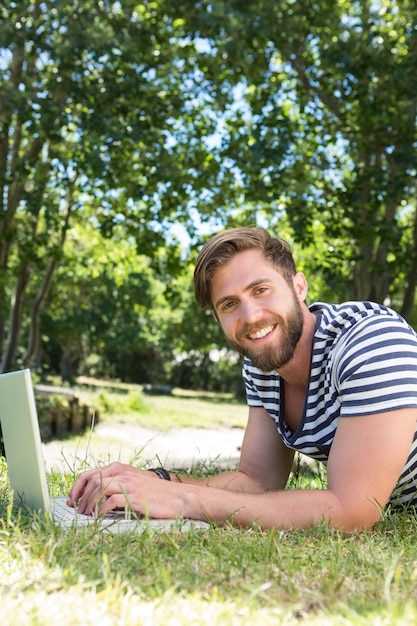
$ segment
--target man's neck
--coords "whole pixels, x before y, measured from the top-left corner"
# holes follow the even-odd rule
[[[304,315],[304,326],[302,335],[298,343],[292,358],[288,363],[277,371],[281,377],[287,384],[305,391],[308,386],[310,375],[311,354],[316,323],[316,317],[306,308]]]

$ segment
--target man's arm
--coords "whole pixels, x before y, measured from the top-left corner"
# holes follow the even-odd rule
[[[224,472],[214,476],[195,479],[188,476],[171,473],[171,481],[162,481],[155,474],[120,463],[113,463],[108,466],[83,472],[72,486],[68,500],[68,504],[77,506],[80,513],[94,511],[98,503],[106,501],[104,485],[112,483],[112,489],[117,493],[117,485],[126,494],[135,491],[136,480],[138,493],[144,484],[152,484],[153,491],[180,483],[184,487],[208,487],[230,492],[259,494],[273,490],[284,489],[292,466],[294,452],[285,446],[278,434],[275,423],[264,408],[251,408],[242,445],[239,467],[237,471]],[[163,511],[159,511],[158,516],[166,516]],[[125,491],[128,482],[131,492]],[[107,501],[106,510],[110,510],[110,503]],[[166,485],[154,483],[155,479]]]
[[[387,503],[405,465],[411,448],[417,421],[417,409],[401,409],[375,415],[341,418],[328,461],[328,488],[342,504],[342,524],[351,528],[371,526],[380,519],[382,509]]]
[[[373,526],[379,519],[406,462],[412,443],[417,417],[417,409],[402,409],[385,413],[341,419],[333,443],[328,464],[328,486],[326,490],[288,490],[254,496],[250,495],[239,497],[235,494],[223,494],[219,499],[206,493],[202,501],[195,492],[191,501],[194,506],[189,508],[189,512],[204,510],[210,519],[219,522],[225,519],[233,519],[235,524],[246,526],[255,521],[265,528],[279,527],[284,529],[308,527],[320,522],[326,522],[335,528],[347,531],[362,530]]]
[[[94,505],[101,501],[99,512],[103,513],[116,507],[123,507],[127,500],[134,510],[147,513],[152,517],[175,517],[180,515],[194,519],[211,520],[216,523],[231,521],[236,525],[249,526],[256,521],[262,528],[305,528],[321,522],[345,531],[363,530],[374,525],[388,500],[406,462],[411,447],[417,416],[417,409],[403,409],[375,415],[344,418],[340,420],[328,462],[328,488],[324,490],[281,490],[289,473],[288,461],[274,459],[273,451],[279,452],[281,444],[260,418],[266,430],[258,429],[254,419],[257,414],[252,412],[245,439],[240,470],[231,482],[229,473],[227,485],[215,480],[209,487],[200,483],[173,483],[145,475],[150,473],[125,467],[88,472],[77,482],[78,486],[71,496],[81,495],[80,512],[94,510]]]

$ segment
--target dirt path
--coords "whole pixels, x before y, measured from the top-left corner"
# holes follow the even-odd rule
[[[131,462],[137,457],[151,465],[160,465],[174,469],[182,469],[201,464],[213,464],[223,467],[235,466],[238,461],[244,430],[239,428],[202,429],[198,428],[174,428],[164,432],[157,431],[133,424],[107,425],[103,422],[96,426],[89,440],[74,438],[42,444],[44,458],[47,470],[52,468],[78,471],[85,462],[89,466],[116,460],[124,462]]]

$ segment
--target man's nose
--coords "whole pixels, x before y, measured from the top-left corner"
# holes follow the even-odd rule
[[[255,300],[247,298],[241,301],[240,313],[241,321],[247,324],[250,323],[252,324],[262,318],[262,309],[259,304]]]

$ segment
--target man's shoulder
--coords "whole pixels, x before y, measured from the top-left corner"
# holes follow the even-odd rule
[[[340,303],[327,303],[318,301],[313,303],[309,306],[309,310],[313,313],[322,313],[330,317],[344,317],[371,316],[376,314],[380,314],[395,317],[400,317],[400,315],[393,310],[386,306],[372,301],[348,301]]]
[[[406,321],[395,311],[384,305],[369,301],[348,301],[338,304],[331,304],[320,302],[313,303],[309,308],[309,311],[320,317],[320,322],[318,329],[322,331],[333,332],[337,334],[354,326],[360,322],[369,321],[389,321],[389,323],[395,322],[409,327]]]

